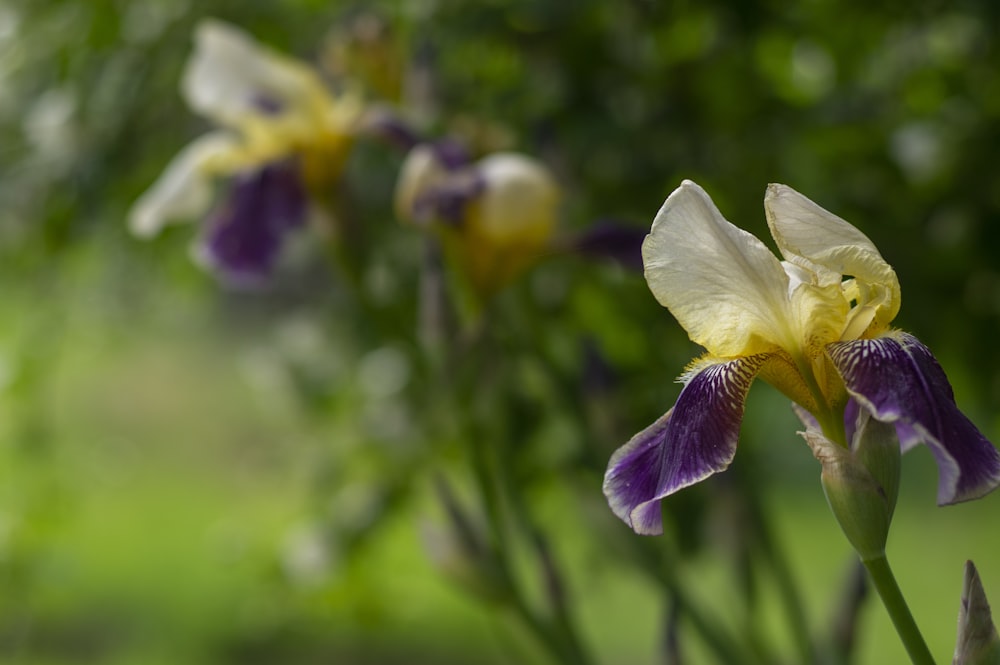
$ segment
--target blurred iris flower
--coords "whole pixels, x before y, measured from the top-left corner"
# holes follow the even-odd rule
[[[195,30],[195,49],[182,77],[181,92],[191,108],[220,126],[192,142],[173,159],[156,183],[138,199],[129,214],[130,230],[142,237],[154,236],[167,223],[205,217],[213,206],[216,178],[230,178],[229,195],[210,214],[197,250],[197,257],[235,283],[255,283],[267,277],[275,265],[287,232],[305,225],[311,195],[327,194],[340,175],[364,110],[359,96],[350,93],[334,94],[317,71],[306,64],[262,46],[238,28],[210,18],[201,22]]]
[[[439,230],[447,257],[468,280],[473,290],[481,297],[486,297],[503,287],[539,259],[549,243],[557,223],[560,191],[552,174],[543,164],[528,156],[513,152],[493,153],[473,163],[463,148],[449,142],[419,144],[410,151],[403,165],[397,184],[395,204],[400,219]]]
[[[849,448],[858,407],[876,420],[893,425],[904,452],[921,442],[929,447],[939,467],[938,503],[943,505],[981,497],[1000,484],[1000,454],[959,410],[945,374],[928,349],[912,335],[889,328],[901,305],[897,276],[865,234],[785,185],[769,185],[765,198],[767,223],[784,260],[780,261],[759,239],[727,222],[702,188],[687,180],[664,202],[643,245],[644,272],[651,291],[707,353],[692,363],[680,379],[684,386],[673,408],[613,454],[605,477],[604,490],[613,512],[640,534],[662,533],[660,500],[729,466],[735,453],[746,395],[753,380],[759,375],[812,415],[827,440]]]

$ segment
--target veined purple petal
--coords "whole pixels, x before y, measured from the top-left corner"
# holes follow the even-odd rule
[[[1000,485],[1000,454],[956,405],[953,392],[945,374],[929,350],[912,335],[897,332],[878,338],[833,343],[827,347],[827,352],[853,397],[878,420],[895,424],[904,451],[921,442],[931,449],[939,468],[938,504],[944,505],[981,497]]]
[[[261,282],[269,276],[278,257],[285,235],[304,223],[306,211],[306,195],[297,166],[289,161],[267,165],[258,171],[237,176],[224,206],[212,216],[202,242],[201,256],[225,277],[237,284],[252,284]]]
[[[611,456],[603,487],[613,512],[639,534],[653,535],[662,533],[660,501],[667,496],[728,467],[735,453],[747,390],[768,356],[759,355],[706,366],[689,377],[674,407],[652,425],[635,436]]]

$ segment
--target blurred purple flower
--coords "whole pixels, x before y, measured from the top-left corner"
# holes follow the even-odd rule
[[[241,286],[250,286],[264,282],[271,274],[287,234],[304,225],[307,209],[307,198],[298,167],[293,161],[266,165],[257,172],[241,174],[234,178],[228,197],[220,209],[210,216],[198,253],[201,259],[229,282]]]

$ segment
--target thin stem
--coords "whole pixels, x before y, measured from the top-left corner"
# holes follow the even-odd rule
[[[517,615],[556,661],[569,665],[587,665],[592,661],[578,639],[565,607],[560,602],[555,604],[553,617],[546,617],[532,608],[517,582],[507,534],[504,528],[505,516],[502,508],[504,489],[504,483],[486,455],[487,446],[471,445],[473,468],[484,504],[485,516],[491,531],[491,550],[506,589],[508,602]],[[536,553],[540,556],[548,556],[543,545],[536,543]],[[551,562],[541,561],[542,565],[550,567],[548,572],[553,572]]]
[[[458,393],[459,413],[465,414],[463,431],[490,534],[490,551],[499,570],[509,606],[556,661],[568,665],[588,665],[593,661],[578,636],[563,594],[561,580],[544,538],[531,522],[523,502],[522,491],[509,476],[503,459],[498,459],[498,449],[505,450],[503,434],[498,437],[483,432],[477,414],[482,412],[475,402],[480,393]],[[507,527],[514,527],[528,538],[542,572],[550,605],[549,613],[534,608],[522,590],[518,578],[513,554],[514,537]],[[478,371],[469,376],[482,376],[487,371],[479,362],[472,362]],[[479,356],[488,365],[490,356]]]
[[[791,565],[772,530],[756,487],[749,490],[750,508],[753,512],[755,524],[757,528],[758,545],[762,550],[775,578],[779,595],[786,612],[800,662],[804,664],[816,662],[816,656],[810,634],[805,606],[791,571]]]
[[[688,622],[707,647],[713,651],[720,662],[729,665],[745,665],[749,662],[758,662],[753,653],[729,634],[723,625],[701,609],[681,582],[678,575],[678,562],[671,551],[648,546],[638,539],[628,539],[646,568],[662,586],[684,621]]]
[[[667,597],[666,612],[662,647],[663,651],[665,665],[678,665],[683,662],[681,655],[679,641],[678,637],[681,614],[677,600],[672,597]]]
[[[915,622],[892,572],[885,555],[874,559],[861,561],[865,566],[882,601],[911,660],[914,665],[934,665],[934,660]]]
[[[846,582],[843,586],[844,593],[831,622],[830,647],[830,665],[849,665],[852,661],[852,657],[857,639],[857,630],[860,613],[870,592],[865,570],[860,560],[854,559]]]

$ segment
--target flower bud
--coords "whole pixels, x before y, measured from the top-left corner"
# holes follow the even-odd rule
[[[970,560],[966,562],[958,625],[958,634],[953,665],[995,665],[1000,662],[1000,638],[993,623],[990,608],[976,568]]]
[[[846,536],[864,562],[884,556],[885,545],[899,487],[900,450],[894,427],[871,418],[867,411],[861,408],[850,450],[836,444],[814,429],[807,430],[803,435],[822,466],[821,480],[829,505]]]
[[[395,205],[400,218],[419,224],[433,224],[439,230],[449,263],[461,273],[478,296],[488,296],[504,286],[536,261],[545,250],[555,229],[560,192],[554,178],[543,164],[525,155],[514,153],[496,153],[470,164],[452,159],[451,154],[442,151],[443,144],[431,146],[424,144],[414,148],[405,161],[396,188]]]

